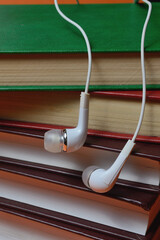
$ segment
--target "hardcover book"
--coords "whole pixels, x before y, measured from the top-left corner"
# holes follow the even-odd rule
[[[24,160],[27,164],[42,164],[45,169],[45,166],[66,168],[78,171],[83,171],[87,167],[91,165],[95,165],[106,169],[110,167],[114,162],[118,154],[121,150],[125,144],[127,140],[123,139],[124,140],[110,137],[106,137],[88,136],[85,144],[83,148],[78,151],[74,153],[67,154],[63,153],[59,154],[55,154],[47,152],[44,148],[44,144],[43,135],[46,130],[38,129],[34,129],[24,128],[23,124],[23,128],[15,127],[6,128],[1,130],[0,137],[0,161],[2,166],[5,164],[11,164],[11,162],[16,165],[16,161],[20,166]],[[119,176],[119,181],[123,180],[130,181],[134,182],[134,185],[139,184],[143,184],[150,185],[159,186],[159,163],[160,159],[159,148],[159,143],[155,143],[142,142],[138,141],[136,145],[135,150],[129,158],[126,163],[121,172]],[[12,160],[8,160],[8,158]]]
[[[58,14],[55,9],[54,5],[0,5],[0,12],[1,19],[0,24],[0,60],[0,90],[17,90],[24,89],[28,90],[47,89],[62,90],[67,89],[74,90],[72,89],[80,90],[84,89],[87,72],[87,58],[85,42],[77,29],[65,22]],[[87,33],[91,46],[93,54],[93,65],[90,90],[123,89],[141,89],[140,45],[142,28],[144,23],[147,12],[147,7],[143,4],[88,4],[70,5],[66,4],[61,6],[62,11],[69,17],[81,25]],[[157,3],[153,3],[153,10],[150,23],[147,29],[145,45],[146,56],[147,89],[156,89],[160,88],[160,83],[159,78],[160,72],[159,68],[160,62],[159,54],[160,48],[159,33],[159,29],[155,23],[158,22],[160,11],[160,5]]]
[[[0,119],[40,123],[72,127],[77,125],[78,119],[80,95],[80,92],[76,91],[5,91],[0,93]],[[140,114],[141,104],[141,98],[139,93],[135,92],[115,92],[108,92],[91,92],[89,106],[89,129],[111,132],[126,134],[133,134],[136,128]],[[147,100],[143,122],[141,129],[139,133],[141,135],[152,137],[156,139],[160,137],[160,118],[159,120],[160,110],[159,106],[160,98],[160,91],[152,91],[147,93]]]
[[[104,226],[108,226],[138,234],[145,235],[147,230],[155,218],[159,211],[160,203],[159,189],[145,189],[141,188],[137,189],[132,186],[122,186],[124,185],[115,186],[109,193],[103,194],[98,194],[86,189],[82,184],[80,176],[76,177],[76,173],[68,171],[65,175],[65,170],[55,169],[54,168],[53,173],[51,169],[40,169],[35,166],[30,169],[26,164],[20,167],[14,168],[12,164],[11,169],[7,164],[2,166],[0,183],[2,200],[7,199],[40,208],[52,213],[55,212],[62,214],[66,214],[74,217],[94,222]]]
[[[11,201],[7,199],[1,199],[0,226],[0,232],[1,236],[5,239],[10,235],[10,240],[15,239],[15,237],[20,236],[22,240],[27,240],[29,235],[33,240],[33,237],[42,240],[73,240],[77,239],[82,240],[88,240],[92,239],[101,240],[117,240],[117,237],[123,240],[159,240],[160,235],[159,222],[159,216],[156,218],[145,236],[140,235],[117,229],[109,227],[105,227],[99,224],[96,224],[92,222],[86,221],[76,218],[71,218],[67,215],[48,212],[42,209],[31,206],[24,204],[20,204],[19,202]]]

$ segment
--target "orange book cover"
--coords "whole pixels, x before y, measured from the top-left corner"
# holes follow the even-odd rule
[[[0,4],[2,5],[3,4],[7,5],[11,4],[15,5],[13,4],[52,4],[55,2],[52,0],[0,0]],[[82,4],[92,4],[97,3],[101,4],[108,3],[131,3],[135,1],[133,0],[79,0],[79,3]],[[58,0],[59,4],[77,4],[77,1],[75,0]]]

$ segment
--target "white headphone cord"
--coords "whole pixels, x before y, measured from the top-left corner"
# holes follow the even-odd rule
[[[80,26],[76,23],[63,14],[60,9],[58,5],[57,0],[54,0],[55,6],[57,11],[61,16],[63,18],[68,22],[75,26],[75,27],[79,29],[83,36],[85,40],[87,46],[88,56],[88,70],[86,84],[85,89],[85,93],[88,93],[89,86],[91,74],[92,60],[91,49],[89,41],[87,36],[85,32],[82,28],[81,26]]]
[[[141,42],[141,59],[142,77],[143,92],[142,97],[142,103],[140,115],[136,130],[133,136],[132,140],[134,143],[139,132],[143,120],[145,107],[146,99],[146,79],[145,72],[144,53],[144,45],[145,35],[148,23],[150,18],[152,7],[151,3],[147,0],[143,0],[148,6],[149,7],[148,12],[144,25],[142,33]],[[89,41],[87,36],[83,29],[76,23],[63,14],[59,8],[57,1],[58,0],[54,0],[56,9],[57,11],[61,16],[63,18],[70,23],[79,29],[83,36],[85,40],[87,46],[88,56],[88,71],[86,84],[85,89],[85,93],[88,93],[89,84],[91,75],[92,57],[91,53],[91,49]]]
[[[148,5],[149,9],[148,7],[148,12],[144,25],[142,33],[141,42],[141,60],[142,76],[143,87],[142,102],[141,111],[140,113],[139,122],[138,122],[136,130],[132,139],[132,140],[134,143],[139,132],[140,128],[141,127],[144,115],[145,106],[146,100],[146,80],[145,71],[144,54],[144,43],[146,30],[150,17],[152,8],[152,4],[147,0],[143,0],[143,2],[144,2]]]

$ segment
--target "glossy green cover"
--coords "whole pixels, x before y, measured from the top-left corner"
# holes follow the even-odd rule
[[[0,86],[0,91],[23,91],[21,90],[27,91],[34,90],[43,91],[41,90],[48,91],[53,91],[51,90],[58,91],[62,91],[60,90],[67,91],[71,91],[69,90],[76,91],[83,91],[85,90],[85,86],[81,85],[76,85],[56,86],[55,85],[51,86],[44,85],[42,86],[32,85],[28,86],[21,85],[23,86]],[[89,91],[93,91],[110,90],[142,90],[142,85],[90,85],[89,87]],[[156,85],[152,84],[154,85],[148,85],[146,86],[147,90],[153,90],[160,89],[160,84]]]
[[[54,5],[0,5],[0,53],[75,53],[86,52],[86,46],[80,32],[74,27],[61,18],[56,11]],[[143,4],[90,4],[88,5],[60,5],[60,7],[65,14],[83,27],[87,34],[91,44],[92,52],[136,52],[140,51],[140,42],[142,29],[147,12],[147,6]],[[160,51],[160,34],[159,29],[160,3],[153,3],[153,10],[150,22],[146,33],[145,50],[149,52]],[[1,90],[5,90],[13,88],[21,90],[38,89],[38,86],[20,87],[9,87],[0,87]],[[118,86],[91,86],[91,90],[100,89],[114,89]],[[54,86],[52,87],[44,86],[44,89],[55,89],[59,90],[63,87]],[[134,85],[132,86],[127,86],[124,88],[141,89],[140,85]],[[156,88],[160,88],[160,85],[152,86],[148,86],[148,89]],[[118,89],[124,89],[123,85],[118,87]],[[72,89],[76,89],[75,85]]]

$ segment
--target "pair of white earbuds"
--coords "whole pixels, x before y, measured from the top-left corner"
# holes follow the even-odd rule
[[[44,140],[44,146],[46,150],[52,152],[56,153],[61,152],[73,152],[81,148],[86,140],[88,127],[89,101],[89,97],[88,90],[91,72],[92,59],[91,54],[91,50],[89,42],[85,32],[78,24],[74,22],[63,14],[59,8],[57,0],[55,0],[55,5],[56,9],[61,16],[67,21],[78,28],[81,32],[85,40],[87,46],[88,54],[88,71],[85,92],[82,92],[80,102],[79,118],[77,127],[72,129],[59,130],[59,129],[50,130],[45,133]],[[138,124],[135,132],[133,136],[132,140],[128,140],[118,157],[110,168],[106,170],[100,168],[96,166],[92,166],[85,169],[82,175],[82,179],[85,185],[89,188],[96,192],[102,193],[110,190],[114,185],[126,161],[135,145],[135,140],[137,136],[141,126],[143,118],[146,98],[146,84],[145,77],[144,54],[144,44],[145,34],[147,26],[151,14],[152,4],[147,0],[142,1],[149,5],[148,12],[145,23],[143,28],[141,42],[141,63],[142,69],[143,91],[142,104],[141,111]]]

